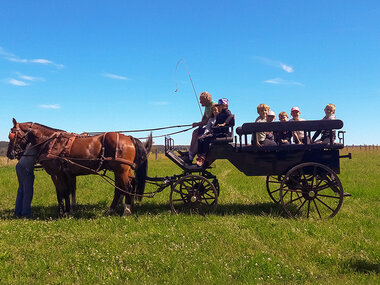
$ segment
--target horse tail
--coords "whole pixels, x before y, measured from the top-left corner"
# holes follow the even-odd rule
[[[152,133],[152,131],[149,136],[147,141],[144,143],[144,147],[146,151],[146,152],[148,155],[151,149],[153,144]]]
[[[136,153],[134,162],[136,166],[135,170],[136,186],[136,194],[141,195],[145,194],[144,193],[146,181],[147,172],[148,164],[148,155],[153,143],[152,138],[152,134],[150,134],[147,141],[143,144],[140,140],[136,139],[134,139],[135,149]],[[140,201],[142,200],[142,196],[136,196],[137,200]]]

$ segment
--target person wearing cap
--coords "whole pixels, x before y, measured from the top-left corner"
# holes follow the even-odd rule
[[[200,103],[205,109],[202,119],[200,122],[196,122],[192,124],[192,127],[199,127],[193,131],[189,151],[187,152],[178,151],[185,163],[190,164],[192,164],[195,155],[197,154],[198,150],[198,138],[204,133],[205,129],[205,127],[208,121],[212,114],[212,112],[211,108],[214,102],[212,101],[212,97],[210,93],[205,91],[200,94]]]
[[[267,138],[266,136],[267,136],[266,132],[257,132],[256,135],[256,145],[260,147],[263,146],[273,146],[277,145],[275,141]],[[257,123],[267,122],[267,116],[270,108],[268,105],[264,104],[259,104],[257,107],[257,111],[259,115],[255,121]]]
[[[210,131],[207,131],[207,127],[204,134],[199,137],[198,141],[197,166],[203,166],[208,152],[210,147],[210,143],[216,138],[227,137],[230,132],[229,128],[234,126],[234,116],[228,108],[228,103],[229,103],[227,98],[223,98],[218,100],[218,104],[212,105],[213,114],[209,121],[212,122],[211,125],[212,126]],[[217,108],[217,110],[214,109]]]
[[[267,122],[273,122],[275,119],[276,115],[274,111],[270,110],[269,109],[267,116]]]
[[[216,119],[216,126],[219,127],[230,127],[234,125],[234,116],[228,108],[229,102],[227,98],[221,98],[223,99],[219,99],[218,102],[219,113]]]
[[[302,143],[306,144],[307,142],[307,138],[305,138],[304,131],[298,130],[300,131],[296,131],[292,132],[293,136],[293,139],[294,143],[298,144],[302,144]],[[292,118],[288,121],[305,121],[305,119],[300,118],[300,114],[301,114],[299,107],[296,106],[291,108],[291,114]]]
[[[269,110],[267,116],[267,122],[273,122],[275,119],[275,112],[271,110]],[[275,141],[275,138],[273,132],[266,132],[266,139],[268,139],[274,141]]]

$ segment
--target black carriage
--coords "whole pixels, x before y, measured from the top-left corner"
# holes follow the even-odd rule
[[[233,137],[232,128],[228,136],[216,139],[212,142],[206,161],[208,166],[218,159],[226,159],[247,176],[267,176],[266,185],[269,196],[276,203],[280,203],[289,216],[296,217],[300,216],[322,218],[335,216],[342,204],[345,194],[340,180],[338,176],[340,172],[340,158],[345,157],[351,158],[351,154],[341,156],[339,151],[344,148],[344,131],[338,131],[338,142],[335,142],[335,130],[343,128],[343,122],[339,120],[320,120],[316,121],[303,121],[260,123],[246,123],[236,129],[237,136]],[[176,213],[184,211],[196,212],[201,214],[214,211],[217,204],[219,192],[219,184],[216,176],[211,173],[209,167],[201,167],[186,164],[176,153],[173,139],[165,138],[165,155],[183,170],[183,174],[164,178],[147,178],[152,183],[157,183],[160,191],[169,186],[171,187],[170,204],[172,211]],[[330,135],[330,141],[326,143],[319,143],[295,144],[275,146],[260,146],[255,143],[256,132],[304,131],[306,137],[311,137],[311,132],[318,131],[328,131]]]

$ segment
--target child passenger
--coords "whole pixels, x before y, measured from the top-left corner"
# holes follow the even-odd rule
[[[293,141],[297,144],[307,143],[307,138],[305,138],[304,131],[299,131],[301,130],[292,132],[293,136]],[[291,121],[305,121],[305,119],[300,118],[300,109],[297,107],[292,107],[291,112],[292,119],[288,120]]]
[[[273,122],[275,119],[275,112],[271,110],[269,110],[267,116],[267,122]],[[275,138],[273,132],[266,132],[266,139],[273,140],[274,142]]]
[[[312,138],[312,142],[319,143],[330,143],[330,136],[331,132],[330,131],[322,130],[323,131],[318,131],[314,134]],[[334,120],[336,119],[335,112],[336,108],[334,104],[327,104],[324,110],[325,114],[325,117],[321,119],[324,120]],[[332,133],[333,131],[333,142],[335,139],[335,132],[333,129]],[[319,140],[315,141],[315,140],[321,133],[321,137]]]
[[[228,108],[229,102],[227,98],[223,98],[218,100],[218,105],[219,113],[216,118],[216,126],[219,127],[224,127],[229,127],[234,125],[234,116]],[[225,130],[226,130],[226,129],[221,128],[220,131]],[[227,132],[228,130],[228,128],[227,128]]]
[[[281,131],[283,132],[278,132],[276,139],[277,143],[280,145],[287,145],[291,143],[292,133],[291,131]],[[283,112],[279,113],[279,118],[280,122],[287,122],[288,120],[288,116],[286,112]]]
[[[270,108],[268,105],[264,104],[259,104],[257,107],[257,112],[259,115],[255,121],[256,122],[258,123],[267,122],[267,116]],[[276,144],[274,141],[266,138],[266,132],[257,132],[256,135],[256,145],[259,146],[275,146]]]
[[[210,143],[214,138],[219,137],[226,137],[229,131],[229,127],[234,125],[234,117],[232,113],[228,109],[228,99],[224,98],[218,101],[219,104],[212,104],[212,115],[207,123],[205,133],[199,137],[198,142],[198,151],[197,166],[203,166],[207,154],[209,150]]]

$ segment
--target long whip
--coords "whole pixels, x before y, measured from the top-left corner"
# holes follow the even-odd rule
[[[175,78],[176,88],[174,92],[177,92],[178,90],[177,72],[179,64],[182,62],[183,62],[190,80],[194,93],[196,101],[197,101],[199,109],[201,116],[203,116],[200,104],[198,98],[197,93],[194,86],[191,76],[186,63],[184,59],[182,58],[180,59],[179,59],[176,65],[175,72]]]

